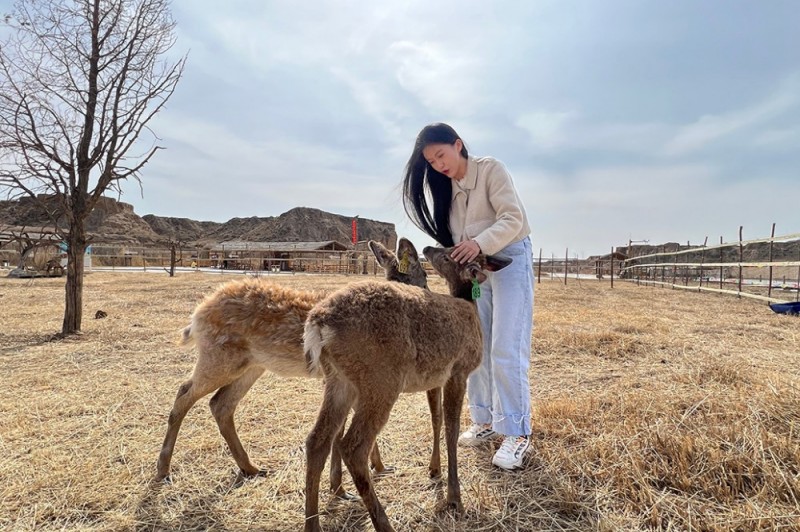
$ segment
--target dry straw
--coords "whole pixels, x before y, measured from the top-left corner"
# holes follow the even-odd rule
[[[380,438],[384,459],[398,468],[395,474],[377,480],[377,491],[397,530],[800,530],[800,319],[774,314],[763,304],[728,297],[626,285],[545,283],[537,285],[532,370],[534,442],[524,470],[511,475],[490,467],[491,449],[464,449],[458,454],[466,513],[458,518],[435,511],[444,494],[444,485],[427,479],[427,458],[431,441],[425,395],[402,396]],[[204,274],[94,273],[86,276],[84,335],[50,342],[61,323],[64,279],[0,280],[0,410],[0,528],[14,530],[299,530],[303,525],[304,440],[316,416],[321,394],[320,381],[262,376],[236,412],[240,435],[254,461],[270,472],[263,478],[240,479],[204,400],[189,413],[177,442],[171,484],[150,482],[175,393],[194,365],[194,352],[178,348],[176,341],[195,304],[226,278]],[[360,504],[331,504],[321,522],[326,530],[371,530],[368,517]],[[356,277],[270,276],[295,288],[333,289]],[[93,320],[95,310],[104,310],[109,317]],[[445,292],[441,280],[433,280],[434,290]]]

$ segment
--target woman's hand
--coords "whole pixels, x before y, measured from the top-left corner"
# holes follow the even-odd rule
[[[466,240],[468,241],[463,241],[455,245],[453,250],[451,253],[451,257],[456,261],[462,264],[473,260],[480,254],[481,250],[479,244],[474,240]]]

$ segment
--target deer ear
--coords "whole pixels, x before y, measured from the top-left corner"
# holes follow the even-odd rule
[[[493,256],[485,256],[485,264],[484,268],[488,271],[495,272],[500,270],[504,268],[512,263],[512,259]]]
[[[393,262],[396,262],[396,258],[394,254],[380,243],[376,241],[370,240],[367,245],[373,253],[379,265],[385,269],[389,268]]]
[[[407,256],[409,261],[414,260],[412,261],[418,262],[419,258],[419,255],[415,247],[408,239],[404,238],[400,238],[398,242],[397,256],[402,257]]]
[[[476,281],[479,283],[483,283],[487,278],[481,267],[478,263],[473,261],[473,262],[467,264],[464,270],[465,275],[469,281]]]

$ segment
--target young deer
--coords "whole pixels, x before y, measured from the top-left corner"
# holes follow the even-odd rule
[[[380,532],[393,530],[374,491],[368,468],[368,456],[378,433],[385,424],[400,393],[424,391],[442,387],[444,419],[448,461],[447,505],[460,512],[462,508],[457,469],[456,445],[459,429],[459,420],[468,376],[480,363],[482,356],[482,336],[473,294],[473,287],[486,279],[485,271],[496,271],[508,265],[511,261],[482,256],[469,264],[458,264],[449,257],[450,249],[427,247],[424,251],[426,257],[447,282],[451,296],[403,285],[371,282],[353,284],[334,293],[316,305],[309,314],[304,330],[304,348],[312,366],[321,368],[325,376],[323,401],[315,426],[306,439],[307,456],[305,530],[311,532],[320,531],[318,511],[320,478],[327,456],[351,409],[355,412],[346,433],[338,442],[342,457],[367,508],[374,527]]]
[[[303,328],[308,312],[325,294],[290,289],[265,280],[250,279],[225,283],[195,308],[190,325],[183,330],[182,344],[196,343],[198,356],[191,378],[180,386],[169,417],[166,435],[159,455],[155,480],[164,480],[170,474],[170,463],[180,426],[189,409],[201,398],[217,389],[209,405],[221,433],[242,473],[247,476],[257,475],[262,471],[251,462],[239,439],[234,422],[234,413],[239,402],[266,369],[281,376],[300,377],[320,377],[310,371],[302,347]],[[427,288],[427,275],[419,263],[416,248],[403,237],[398,243],[399,262],[393,253],[377,242],[370,241],[369,245],[380,265],[384,268],[386,280]],[[338,496],[345,496],[341,483],[341,461],[338,456],[338,449],[334,449],[331,470],[331,488]],[[438,430],[441,414],[434,407],[435,395],[431,403],[435,440],[436,460],[438,463]],[[379,473],[385,471],[376,445],[372,457],[373,469]]]

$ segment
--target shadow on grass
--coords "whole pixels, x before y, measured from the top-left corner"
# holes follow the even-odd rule
[[[230,516],[230,511],[221,503],[225,496],[233,490],[240,488],[248,482],[253,482],[270,475],[270,471],[265,470],[256,477],[246,477],[240,472],[220,481],[212,491],[198,492],[188,492],[184,490],[172,490],[172,478],[162,481],[151,481],[147,486],[141,500],[136,508],[136,531],[197,530],[239,530],[243,527],[238,525],[231,527],[225,524]],[[170,508],[181,508],[174,516],[170,513]]]

